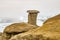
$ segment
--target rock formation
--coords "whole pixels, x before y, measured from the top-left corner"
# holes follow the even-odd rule
[[[40,11],[34,10],[29,10],[26,12],[30,13],[28,15],[28,23],[34,25],[38,26],[37,25],[36,23],[37,19],[37,16],[39,12]]]
[[[26,23],[22,22],[23,23],[15,23],[8,26],[4,29],[4,33],[6,37],[7,35],[8,39],[11,37],[20,33],[23,33],[29,31],[29,30],[37,28],[36,26]]]
[[[2,38],[8,40],[9,39],[13,36],[21,33],[24,33],[32,29],[38,28],[37,27],[36,23],[37,13],[39,13],[39,11],[35,10],[29,10],[26,12],[29,12],[28,19],[28,23],[15,23],[10,25],[5,28],[3,34],[4,32],[3,37],[5,38]]]
[[[23,23],[15,23],[8,26],[4,29],[3,34],[0,38],[2,38],[2,40],[60,40],[60,14],[55,16],[54,17],[50,18],[44,22],[42,27],[39,27],[37,28],[37,26],[36,26],[36,18],[37,18],[37,13],[39,13],[39,11],[36,10],[28,10],[27,12],[30,14],[28,15],[28,23],[25,23],[23,22]],[[2,37],[3,37],[3,38]]]
[[[11,38],[10,40],[60,40],[60,14],[58,15],[53,17],[49,19],[44,23],[42,27],[38,27],[37,29],[31,30],[25,33],[19,34]]]

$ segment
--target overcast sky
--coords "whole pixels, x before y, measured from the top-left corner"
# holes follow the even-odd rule
[[[50,17],[55,15],[60,14],[60,0],[0,0],[0,19],[1,17],[4,18],[15,18],[21,20],[27,21],[28,15],[27,10],[34,10],[32,9],[37,10],[41,12],[39,13],[37,18],[40,19],[47,18],[45,17]],[[39,20],[38,22],[40,23]]]
[[[26,17],[27,17],[27,12],[25,11],[33,9],[41,11],[40,12],[38,16],[39,19],[40,17],[41,16],[45,17],[48,16],[52,16],[56,14],[59,14],[60,12],[60,0],[0,0],[0,17],[5,17],[16,18],[20,18],[21,16]]]

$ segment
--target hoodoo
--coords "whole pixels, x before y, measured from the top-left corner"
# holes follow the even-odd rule
[[[37,16],[39,12],[40,11],[34,10],[30,10],[26,11],[30,14],[28,14],[28,23],[33,24],[31,25],[36,25],[36,22]]]

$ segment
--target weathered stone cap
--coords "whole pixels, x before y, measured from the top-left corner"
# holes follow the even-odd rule
[[[29,10],[26,12],[31,13],[39,13],[39,11],[35,10]]]
[[[23,32],[36,28],[36,26],[26,23],[22,23],[24,22],[20,23],[15,23],[8,26],[4,29],[4,32],[9,33],[14,33]]]

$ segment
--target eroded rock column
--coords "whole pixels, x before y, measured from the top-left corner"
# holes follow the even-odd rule
[[[28,23],[34,25],[36,25],[37,16],[39,12],[40,11],[34,10],[30,10],[26,11],[30,14],[28,14]]]

